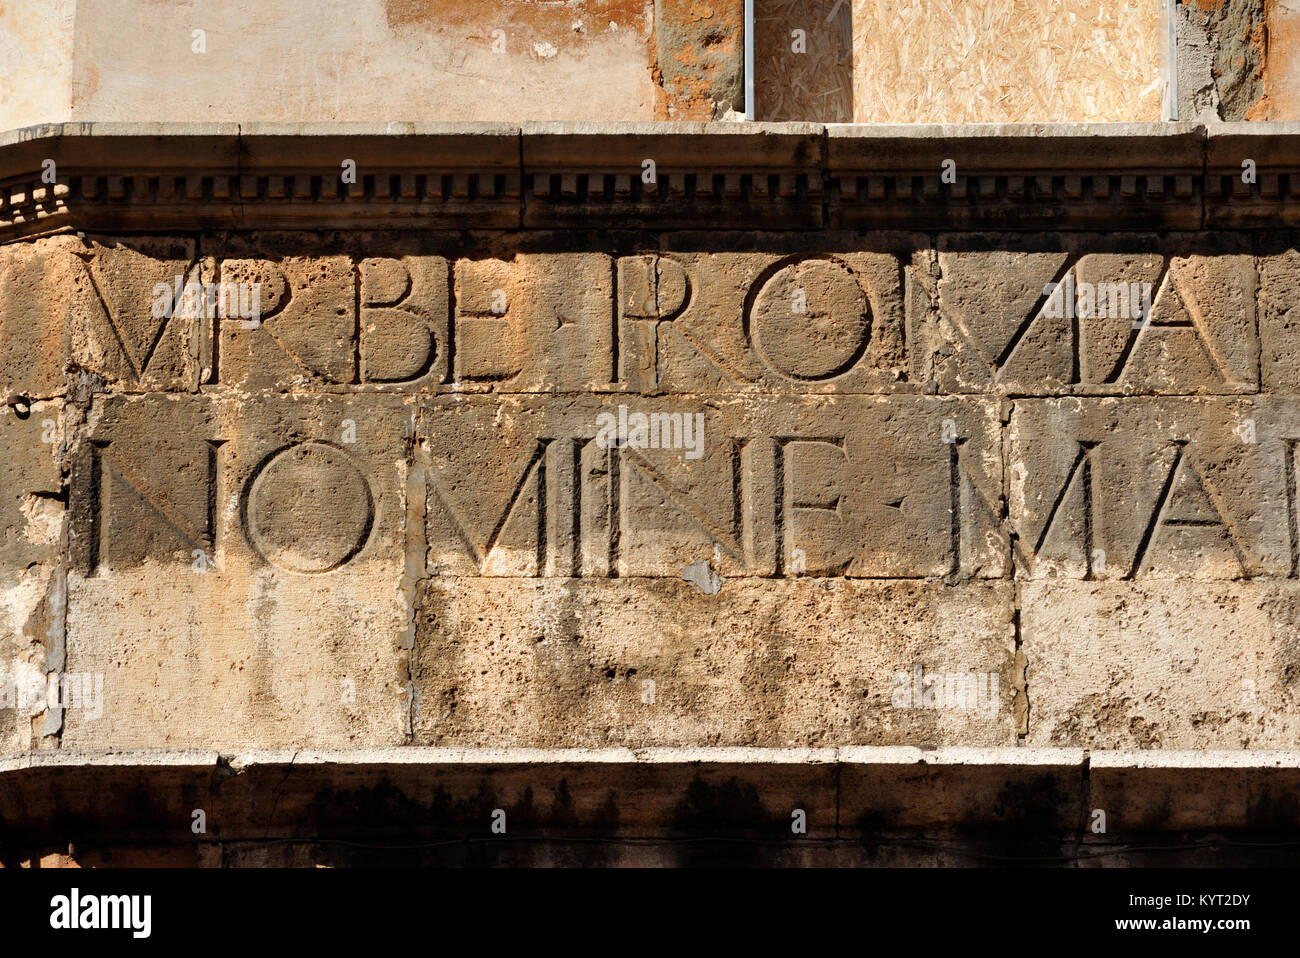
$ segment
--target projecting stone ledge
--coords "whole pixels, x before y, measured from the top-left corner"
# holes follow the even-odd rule
[[[1300,825],[1294,793],[1300,782],[1300,751],[1099,752],[1049,748],[921,749],[902,747],[795,749],[453,749],[426,748],[250,752],[230,756],[208,751],[40,752],[0,759],[0,859],[7,867],[43,857],[47,864],[67,863],[65,853],[80,864],[359,864],[364,863],[687,864],[703,853],[736,863],[821,864],[963,864],[1031,858],[1078,865],[1245,863],[1280,855],[1270,838]]]
[[[0,134],[0,240],[70,229],[463,228],[752,229],[888,228],[893,229],[1199,229],[1214,226],[1278,227],[1300,224],[1292,186],[1300,169],[1300,132],[1295,124],[1047,124],[827,127],[804,123],[624,123],[150,124],[81,124],[39,125]]]

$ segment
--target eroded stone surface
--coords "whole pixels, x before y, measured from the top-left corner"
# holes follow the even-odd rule
[[[15,244],[0,247],[0,392],[32,399],[48,398],[62,394],[67,386],[65,368],[68,358],[69,321],[75,298],[75,278],[84,268],[73,252],[77,245],[65,238],[57,240]]]
[[[1283,252],[1260,258],[1260,305],[1261,375],[1264,388],[1291,393],[1300,390],[1300,314],[1295,310],[1300,299],[1300,254],[1293,248]]]
[[[76,746],[227,745],[238,741],[272,745],[402,741],[404,722],[404,655],[398,645],[407,617],[398,586],[405,558],[404,450],[413,411],[402,399],[261,396],[257,402],[158,396],[105,402],[92,416],[71,477],[74,543],[69,581],[69,672],[103,675],[103,717],[70,708],[62,742]]]
[[[686,742],[703,745],[937,744],[955,741],[1013,745],[1017,734],[1011,592],[1009,583],[972,583],[952,589],[940,583],[741,579],[724,583],[716,595],[705,595],[686,582],[667,580],[513,580],[435,578],[426,583],[420,595],[417,649],[412,674],[422,696],[415,737],[419,744],[644,746]]]
[[[497,391],[574,391],[605,387],[612,381],[613,353],[611,316],[614,282],[612,258],[603,254],[558,254],[521,254],[511,259],[460,260],[456,264],[456,314],[457,346],[456,381]]]
[[[1063,248],[1044,252],[1021,239],[958,238],[939,241],[936,313],[911,316],[914,370],[945,392],[1002,392],[1028,394],[1227,394],[1258,391],[1259,344],[1255,322],[1256,267],[1252,257],[1240,253],[1180,255],[1153,239],[1130,244],[1130,252],[1107,251],[1098,241],[1064,237]]]
[[[1300,439],[1300,405],[1284,399],[1129,399],[1020,400],[1015,403],[1007,431],[1009,461],[1009,516],[1017,535],[1016,557],[1022,575],[1041,577],[1060,575],[1103,580],[1189,577],[1223,579],[1284,578],[1295,575],[1295,448]]]
[[[699,250],[700,240],[687,235],[669,238],[674,250],[655,261],[657,310],[641,305],[644,296],[621,296],[622,363],[623,381],[641,390],[721,392],[878,392],[900,385],[905,376],[903,264],[924,239],[910,235],[866,240],[836,236],[819,248],[781,255],[772,241],[750,253]],[[624,260],[626,273],[620,277],[620,291],[644,289],[651,265]],[[725,247],[743,246],[747,240],[737,237]]]
[[[198,264],[194,240],[156,237],[88,238],[76,255],[83,267],[75,277],[76,299],[72,319],[72,351],[77,365],[125,391],[192,390],[198,386],[208,332],[203,318],[210,307],[201,285],[211,281]]]
[[[0,708],[3,748],[203,746],[221,748],[387,745],[1010,745],[1023,741],[1084,747],[1274,747],[1293,733],[1288,634],[1300,553],[1299,413],[1289,328],[1295,258],[1284,237],[1205,241],[912,235],[636,234],[590,243],[556,235],[258,232],[194,236],[54,236],[2,248],[0,280],[0,479],[0,661],[6,674],[47,681],[99,676],[102,692],[26,711]],[[1070,279],[1076,289],[1151,282],[1148,317],[1049,316],[1044,285]],[[935,681],[945,696],[996,676],[995,708],[924,704]],[[894,707],[897,676],[918,689],[919,707]],[[1234,701],[1250,681],[1250,709]]]
[[[917,397],[778,400],[583,398],[437,399],[422,406],[419,430],[430,469],[427,521],[430,569],[442,575],[650,576],[678,578],[691,562],[708,559],[723,576],[846,575],[852,577],[996,577],[1005,574],[1008,548],[1000,523],[1002,461],[995,407],[963,400]]]
[[[0,445],[5,451],[0,460],[0,514],[0,750],[11,752],[36,747],[40,742],[49,699],[40,695],[46,690],[48,674],[62,670],[65,647],[66,580],[59,560],[67,511],[59,460],[60,442],[63,436],[61,403],[39,402],[31,406],[24,419],[12,408],[0,408]]]
[[[1073,582],[1057,580],[1025,583],[1021,590],[1022,647],[1029,661],[1028,694],[1032,703],[1028,741],[1032,745],[1157,749],[1239,749],[1292,748],[1300,723],[1296,685],[1300,670],[1300,595],[1294,583]]]

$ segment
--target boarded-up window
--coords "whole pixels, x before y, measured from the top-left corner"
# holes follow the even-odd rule
[[[755,0],[755,63],[756,119],[862,123],[1078,121],[1149,121],[1162,119],[1160,0]]]

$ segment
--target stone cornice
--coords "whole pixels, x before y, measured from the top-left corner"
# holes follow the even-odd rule
[[[903,833],[960,823],[963,828],[1027,827],[1017,795],[1034,807],[1035,836],[1073,836],[1092,808],[1125,807],[1125,835],[1211,831],[1236,832],[1266,827],[1253,812],[1268,795],[1288,794],[1300,780],[1300,753],[1288,750],[1092,750],[1061,748],[917,748],[913,747],[560,749],[405,747],[334,750],[261,750],[228,755],[206,750],[41,751],[0,758],[0,824],[31,837],[75,825],[82,837],[148,839],[188,824],[194,795],[207,795],[212,820],[224,823],[218,840],[320,835],[333,824],[331,808],[378,789],[403,799],[386,806],[383,821],[357,816],[350,824],[359,831],[481,828],[483,785],[505,800],[533,785],[538,805],[532,825],[553,834],[590,832],[629,835],[674,834],[685,795],[702,783],[757,789],[767,799],[796,794],[815,822],[840,821],[842,838],[857,839],[864,813],[872,812],[877,827]],[[760,805],[750,821],[744,808],[733,809],[736,827],[771,828]],[[558,785],[570,798],[554,822],[547,818],[547,794]],[[599,812],[613,799],[620,813],[613,823]],[[1088,835],[1094,853],[1113,839]],[[775,801],[776,819],[788,823],[788,810]]]
[[[1175,229],[1300,225],[1300,124],[1040,124],[927,126],[820,126],[812,124],[387,124],[68,124],[32,127],[0,135],[0,241],[66,229],[139,230],[372,228],[495,229]],[[356,183],[344,183],[343,161],[356,162]],[[54,160],[56,183],[42,182],[45,160]],[[1242,181],[1245,161],[1254,162],[1254,183]],[[654,163],[654,183],[645,183],[646,160]],[[946,159],[956,166],[942,176]]]

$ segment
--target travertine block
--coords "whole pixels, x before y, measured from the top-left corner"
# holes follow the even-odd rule
[[[1300,391],[1300,311],[1300,253],[1293,249],[1260,258],[1259,333],[1261,344],[1261,367],[1262,385],[1266,390],[1292,393]]]
[[[918,236],[885,234],[868,240],[831,234],[821,244],[766,238],[751,252],[729,252],[752,244],[754,240],[706,244],[704,240],[687,234],[668,237],[669,254],[620,259],[621,380],[634,389],[671,392],[850,393],[889,391],[904,379],[904,295],[901,266],[926,239]]]
[[[1296,574],[1295,447],[1300,440],[1300,405],[1290,400],[1262,397],[1253,399],[1052,399],[1016,401],[1007,428],[1009,467],[1009,520],[1016,535],[1018,575],[1038,578],[1057,576],[1109,580],[1178,578],[1231,579],[1263,577],[1284,578]]]
[[[80,246],[69,237],[0,246],[0,393],[38,399],[62,395],[66,390],[66,367],[69,357],[69,327],[74,307],[77,278],[84,274],[84,265],[72,251]]]
[[[688,566],[703,562],[724,576],[999,577],[1007,571],[1009,546],[1000,522],[1002,461],[995,405],[934,397],[810,397],[802,399],[616,398],[444,398],[425,402],[418,426],[429,471],[427,529],[431,572],[462,576],[681,576]]]
[[[197,260],[195,240],[169,237],[91,237],[76,254],[83,267],[73,275],[72,351],[77,366],[99,375],[120,391],[185,391],[196,389],[209,349],[211,317],[219,306],[218,290],[211,285],[211,276]]]
[[[666,580],[494,580],[438,577],[421,586],[412,674],[421,694],[416,742],[489,746],[710,745],[942,744],[947,743],[1014,744],[1017,729],[1010,583],[866,582],[850,580],[730,579],[712,596],[685,582]]]
[[[65,642],[66,589],[59,559],[66,515],[59,455],[63,433],[61,402],[35,402],[22,419],[14,408],[0,407],[0,523],[0,751],[9,752],[34,748],[40,743],[47,708],[46,675],[62,670]]]
[[[60,461],[64,436],[63,403],[56,401],[47,401],[16,408],[0,406],[0,447],[5,451],[0,460],[0,569],[16,570],[32,564],[51,562],[57,558],[65,509]]]
[[[1050,580],[1025,583],[1020,590],[1022,649],[1028,662],[1029,744],[1101,748],[1184,749],[1260,749],[1293,747],[1300,729],[1300,701],[1295,687],[1300,666],[1300,587],[1294,582],[1088,582]]]
[[[1218,250],[1166,238],[1022,238],[918,235],[629,234],[596,249],[546,236],[266,232],[195,237],[49,237],[0,250],[0,340],[12,401],[0,407],[2,658],[7,674],[102,677],[101,714],[77,700],[25,713],[0,708],[0,735],[9,747],[282,747],[417,743],[469,745],[1015,745],[1226,747],[1276,745],[1291,731],[1284,613],[1300,571],[1300,401],[1290,396],[1286,340],[1291,253],[1262,257],[1260,336],[1255,336],[1255,261],[1238,239]],[[1096,310],[1107,283],[1152,286],[1150,314],[1140,322]],[[972,676],[995,708],[929,707],[925,692],[964,699]],[[1086,287],[1097,315],[1049,316],[1052,295],[1080,307]],[[1233,711],[1231,699],[1250,680],[1259,710]],[[1233,674],[1201,678],[1195,663],[1213,657]],[[921,705],[894,707],[899,675]],[[1206,685],[1179,698],[1187,674]]]
[[[398,646],[409,616],[398,587],[405,561],[403,463],[413,410],[396,397],[262,397],[255,403],[193,397],[153,397],[103,402],[78,453],[72,473],[73,569],[69,575],[69,673],[103,675],[103,716],[68,709],[63,743],[83,747],[153,747],[166,744],[225,748],[239,741],[262,746],[401,742],[405,721],[403,653]]]
[[[1260,343],[1255,320],[1256,271],[1253,257],[1227,249],[1184,255],[1191,243],[1172,243],[1149,237],[1126,238],[1121,251],[1098,240],[1066,236],[1045,251],[1042,243],[961,236],[939,240],[936,313],[914,312],[909,316],[912,370],[924,381],[934,381],[941,392],[985,392],[1020,394],[1230,394],[1258,391]]]
[[[455,379],[469,387],[505,392],[585,391],[610,386],[614,373],[613,325],[611,321],[614,281],[612,259],[605,254],[520,254],[509,261],[498,259],[460,260],[455,264],[457,341]]]
[[[255,291],[259,315],[250,318],[246,309],[219,317],[220,339],[215,382],[236,387],[326,391],[382,387],[419,390],[446,379],[449,357],[449,265],[438,252],[444,244],[347,234],[254,233],[207,244],[214,274],[241,294],[245,287]]]

